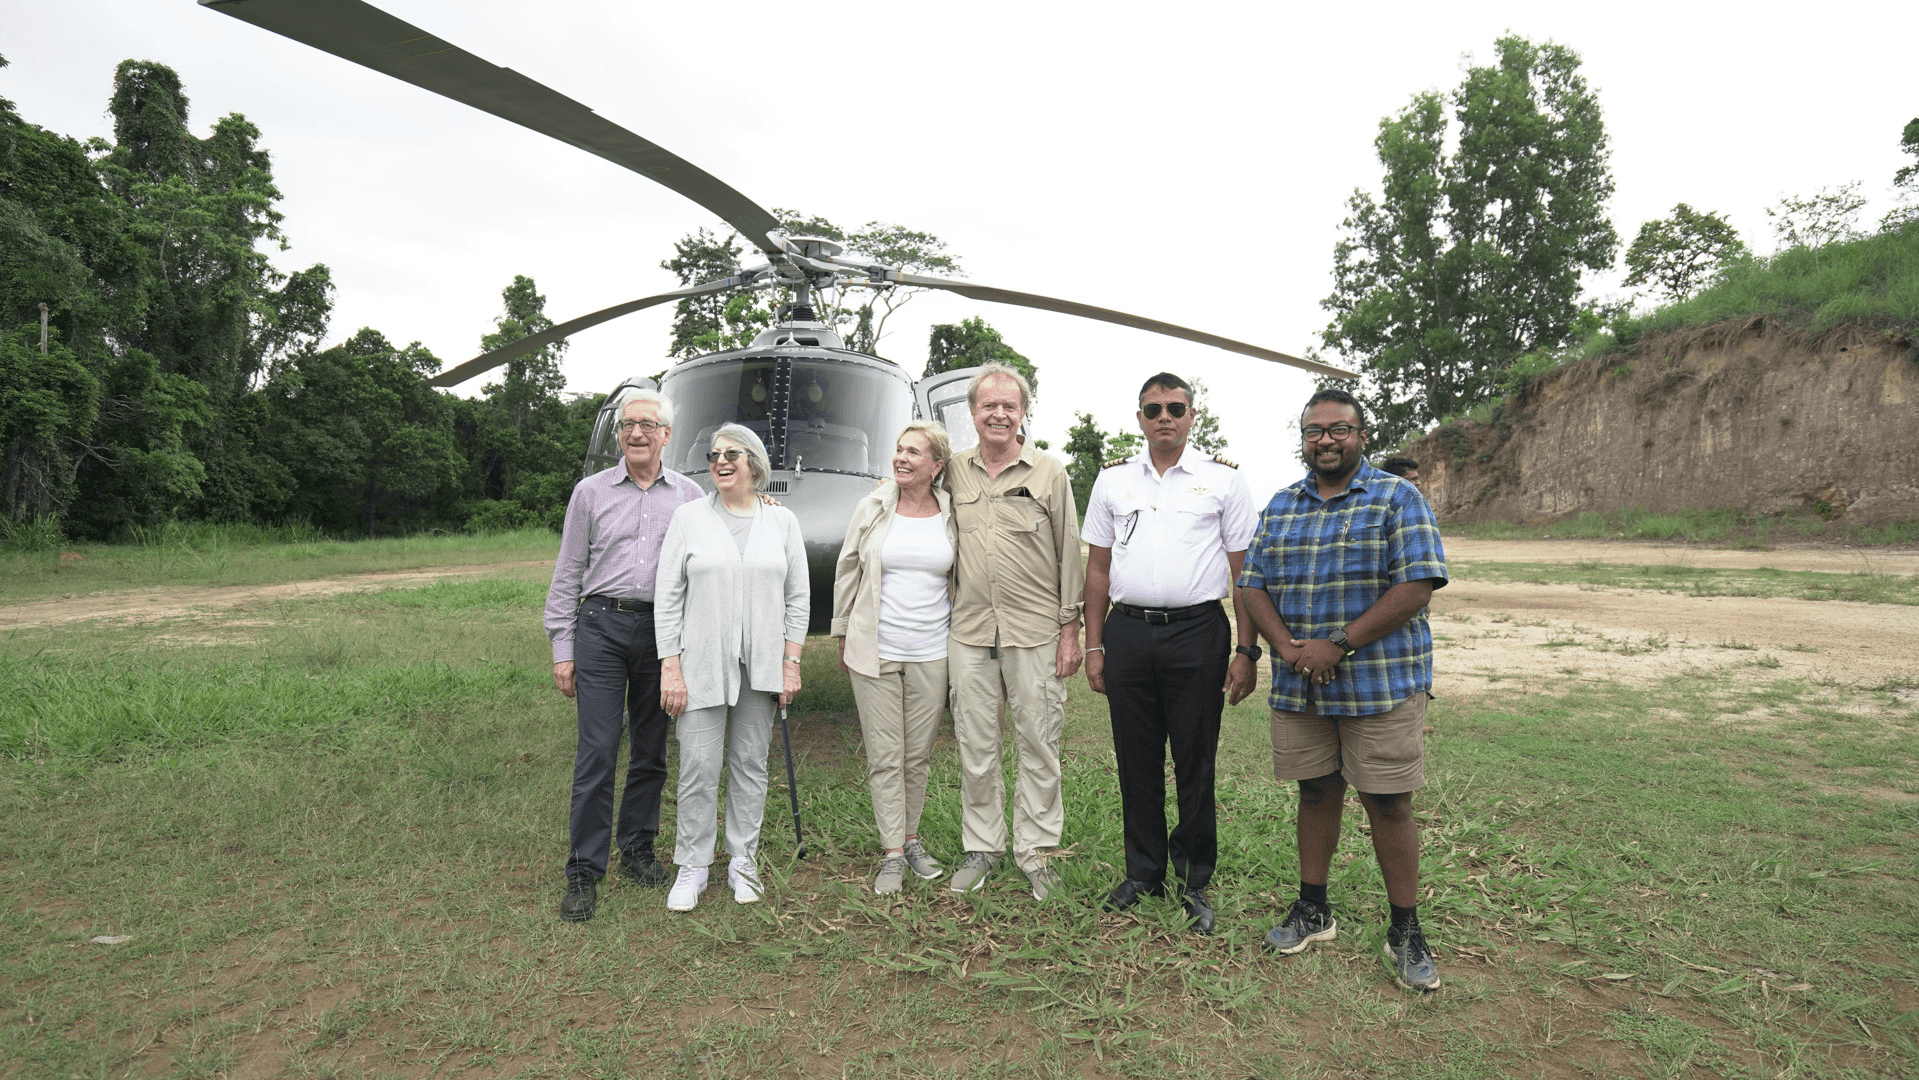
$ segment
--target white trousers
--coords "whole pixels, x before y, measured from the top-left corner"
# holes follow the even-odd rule
[[[729,856],[756,860],[768,784],[768,752],[777,703],[771,694],[750,689],[743,669],[739,704],[688,710],[678,718],[679,774],[673,863],[683,866],[711,866],[716,839],[720,770],[723,759],[727,770],[726,845]]]

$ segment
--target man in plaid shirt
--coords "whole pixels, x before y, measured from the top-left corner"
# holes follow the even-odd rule
[[[1433,590],[1446,584],[1444,555],[1430,507],[1414,485],[1364,462],[1364,408],[1346,391],[1326,388],[1311,397],[1300,421],[1308,476],[1276,493],[1263,513],[1236,585],[1244,610],[1273,648],[1270,705],[1275,777],[1299,783],[1301,801],[1296,828],[1301,880],[1299,896],[1282,923],[1265,936],[1265,945],[1282,954],[1296,954],[1317,941],[1333,941],[1338,928],[1325,893],[1348,785],[1354,787],[1371,823],[1372,841],[1392,909],[1384,956],[1400,986],[1417,992],[1436,989],[1440,981],[1417,920],[1418,841],[1410,793],[1423,786],[1423,724],[1431,682],[1431,632],[1424,612]]]

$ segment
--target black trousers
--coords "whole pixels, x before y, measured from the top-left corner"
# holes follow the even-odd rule
[[[1205,888],[1217,865],[1215,762],[1224,702],[1223,685],[1232,650],[1230,625],[1222,607],[1190,619],[1158,625],[1112,611],[1106,617],[1104,679],[1111,718],[1123,812],[1127,877],[1152,884],[1165,881],[1168,869],[1189,888]],[[1174,764],[1179,822],[1169,836],[1166,828],[1164,762],[1169,744]]]
[[[660,706],[660,667],[651,612],[623,612],[594,597],[583,601],[576,618],[575,666],[578,736],[569,828],[570,850],[565,873],[600,878],[607,872],[613,829],[613,803],[624,714],[631,734],[626,784],[619,811],[618,841],[622,851],[632,852],[659,833],[661,797],[667,776],[666,747],[669,718]]]

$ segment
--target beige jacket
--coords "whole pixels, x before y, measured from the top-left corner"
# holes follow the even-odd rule
[[[880,556],[899,497],[896,481],[886,479],[856,505],[836,567],[831,636],[845,638],[844,659],[849,669],[870,677],[879,677],[878,626],[882,572]],[[950,494],[936,484],[933,491],[945,522],[947,537],[957,553],[957,526],[951,510]],[[955,577],[948,572],[948,599],[953,598]]]

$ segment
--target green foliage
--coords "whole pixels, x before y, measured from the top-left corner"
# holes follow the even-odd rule
[[[23,523],[55,518],[72,500],[74,476],[97,419],[100,388],[97,379],[64,343],[50,348],[44,357],[38,351],[38,325],[28,324],[0,338],[0,456],[0,500],[4,500],[4,520]]]
[[[1188,433],[1188,443],[1206,454],[1216,454],[1224,451],[1229,443],[1220,431],[1218,415],[1205,406],[1208,389],[1202,379],[1194,378],[1191,383],[1195,419]]]
[[[1067,470],[1076,502],[1080,519],[1084,518],[1091,491],[1103,464],[1107,438],[1090,413],[1075,413],[1078,422],[1068,431],[1068,438],[1063,450],[1069,459]]]
[[[1802,248],[1812,251],[1815,268],[1819,265],[1819,252],[1830,244],[1858,238],[1857,219],[1867,200],[1859,191],[1862,182],[1855,181],[1823,189],[1810,197],[1787,196],[1766,211],[1772,220],[1775,236],[1782,249]]]
[[[1420,93],[1398,114],[1382,121],[1375,145],[1384,173],[1380,195],[1355,191],[1334,257],[1335,291],[1321,303],[1334,317],[1321,336],[1326,347],[1357,360],[1367,377],[1361,391],[1378,444],[1393,444],[1440,417],[1455,414],[1493,395],[1497,374],[1509,359],[1535,349],[1558,347],[1578,335],[1580,275],[1609,266],[1618,240],[1603,207],[1612,194],[1608,142],[1596,98],[1579,73],[1579,57],[1567,47],[1509,36],[1499,39],[1497,64],[1472,67],[1452,94]],[[1446,104],[1459,122],[1457,148],[1448,156]]]
[[[998,362],[1006,364],[1022,372],[1036,398],[1039,392],[1036,368],[1028,359],[1005,343],[1000,333],[985,322],[983,318],[976,316],[964,320],[961,324],[934,324],[929,334],[929,359],[923,375],[928,376],[943,372]]]
[[[1652,284],[1671,300],[1681,301],[1690,297],[1725,265],[1748,255],[1734,228],[1719,214],[1697,212],[1683,202],[1674,206],[1672,218],[1646,222],[1624,256],[1630,273],[1623,283],[1629,287]]]
[[[684,359],[719,350],[747,347],[758,332],[773,325],[786,298],[781,291],[767,290],[754,293],[714,294],[677,302],[670,355]],[[848,251],[916,273],[956,273],[961,269],[944,242],[932,234],[876,220],[850,232],[819,216],[776,207],[773,212],[789,235],[825,238],[842,244]],[[874,290],[830,291],[812,298],[816,316],[844,337],[850,349],[875,354],[888,317],[922,289],[891,286]],[[743,249],[735,232],[722,237],[702,227],[675,243],[675,257],[660,264],[686,286],[729,276],[739,271]]]

